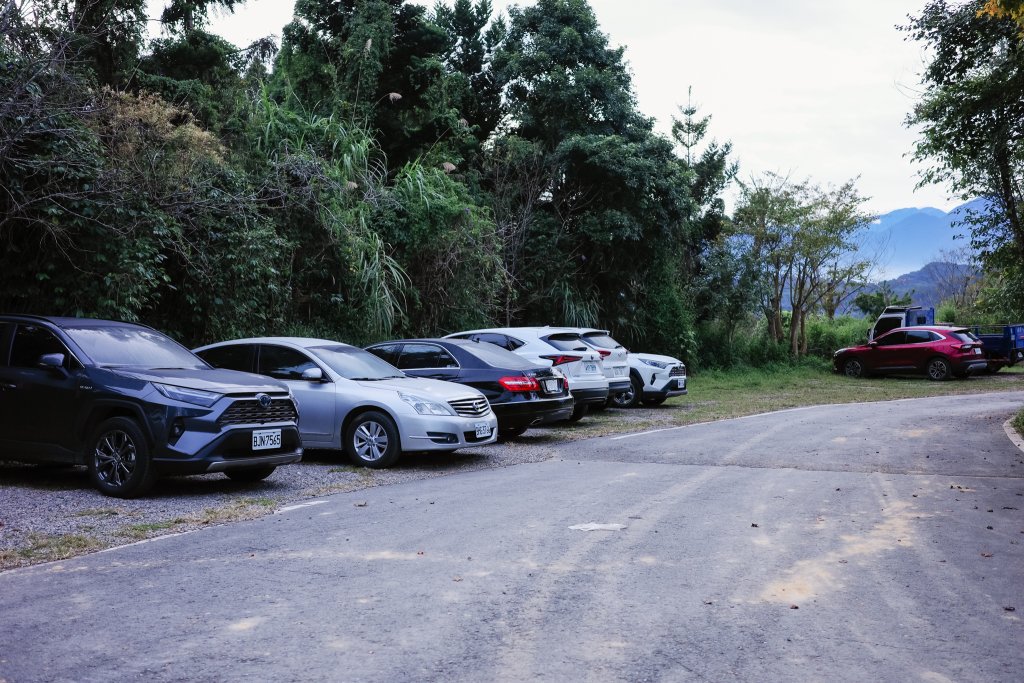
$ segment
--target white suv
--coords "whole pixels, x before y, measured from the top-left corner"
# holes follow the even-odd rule
[[[627,350],[614,339],[610,335],[609,331],[592,328],[559,328],[565,331],[578,333],[582,341],[601,355],[604,373],[609,383],[609,405],[616,405],[612,402],[614,395],[631,390],[630,369]]]
[[[557,366],[566,377],[574,400],[574,409],[570,420],[575,421],[583,417],[591,405],[605,405],[609,395],[609,383],[604,373],[601,354],[583,342],[578,332],[568,328],[536,327],[512,327],[474,330],[452,334],[447,337],[491,343],[514,352],[539,364],[549,366]]]
[[[632,407],[641,402],[645,405],[660,405],[666,398],[687,394],[687,374],[685,364],[676,358],[660,355],[641,353],[629,353],[628,358],[632,385],[630,390],[611,396],[611,405],[618,407]]]

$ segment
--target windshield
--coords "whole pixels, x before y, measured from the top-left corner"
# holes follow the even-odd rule
[[[335,372],[344,378],[355,380],[377,380],[407,377],[400,370],[369,352],[358,347],[336,346],[312,347],[308,350],[325,363]]]
[[[136,327],[105,326],[101,327],[72,327],[65,329],[68,334],[99,367],[120,367],[146,369],[205,369],[211,367],[172,339],[154,330]]]

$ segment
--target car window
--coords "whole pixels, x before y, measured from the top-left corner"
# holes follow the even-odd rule
[[[886,346],[897,345],[906,343],[906,332],[902,331],[895,332],[891,332],[881,337],[876,340],[879,346]]]
[[[308,350],[324,362],[335,372],[346,379],[357,380],[379,380],[405,377],[405,375],[394,366],[362,348],[339,345],[313,347]]]
[[[505,349],[488,343],[463,344],[462,349],[489,365],[502,368],[523,370],[537,368],[535,364],[520,356]]]
[[[202,358],[215,367],[248,372],[253,372],[253,361],[255,346],[250,344],[232,344],[209,349],[196,353]]]
[[[875,336],[876,338],[887,332],[888,332],[901,326],[903,321],[900,317],[888,317],[886,318],[882,318],[878,320],[875,326]]]
[[[926,343],[940,339],[942,338],[935,333],[927,330],[908,330],[906,333],[906,343],[913,344]]]
[[[392,365],[396,365],[397,359],[401,349],[401,345],[397,344],[386,344],[369,348],[366,350]]]
[[[603,332],[589,332],[581,334],[581,336],[587,343],[598,347],[614,349],[622,348],[622,345],[620,344],[609,335]]]
[[[41,326],[23,324],[16,327],[11,349],[10,360],[10,367],[38,368],[40,359],[43,355],[60,353],[65,356],[64,367],[69,368],[76,363],[67,348],[52,332]]]
[[[407,343],[403,347],[397,366],[401,370],[412,369],[441,368],[459,368],[458,364],[449,352],[439,346],[433,344]]]
[[[472,336],[473,340],[494,345],[507,350],[511,350],[516,347],[510,347],[508,335],[493,333],[480,333]]]
[[[290,348],[272,345],[261,345],[259,356],[258,373],[282,380],[302,380],[302,374],[305,370],[319,367],[314,361],[301,352]]]
[[[98,366],[155,369],[205,369],[209,367],[204,361],[169,337],[149,328],[129,326],[84,326],[64,328],[66,332]]]
[[[578,333],[559,333],[547,336],[543,339],[556,348],[562,351],[584,351],[588,350],[587,346],[583,343]]]
[[[979,343],[981,340],[971,332],[964,330],[958,330],[958,331],[950,333],[950,336],[964,343]]]

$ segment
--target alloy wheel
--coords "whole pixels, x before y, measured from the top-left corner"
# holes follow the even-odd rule
[[[367,421],[357,427],[353,435],[354,449],[361,459],[368,462],[377,461],[385,455],[388,449],[389,441],[387,432],[382,424],[372,421]]]
[[[94,452],[95,470],[97,478],[113,487],[122,488],[131,476],[137,466],[137,450],[135,442],[129,434],[121,430],[112,430],[103,434],[98,441]]]

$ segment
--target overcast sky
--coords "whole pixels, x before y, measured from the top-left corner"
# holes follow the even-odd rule
[[[902,125],[917,98],[925,57],[920,45],[907,41],[895,27],[921,11],[926,0],[861,0],[855,3],[808,0],[590,0],[600,24],[613,46],[625,46],[640,110],[658,121],[658,129],[666,133],[679,106],[685,104],[689,85],[703,113],[712,115],[711,136],[732,142],[743,179],[769,170],[824,184],[838,184],[858,175],[860,193],[872,198],[867,207],[878,214],[899,208],[933,206],[947,211],[961,202],[949,198],[945,187],[932,186],[915,191],[916,168],[908,158],[917,135]],[[241,46],[269,33],[278,35],[291,18],[292,0],[249,0],[234,13],[215,17],[210,30]],[[497,12],[512,4],[531,5],[530,0],[492,0]],[[150,0],[156,15],[163,0]]]

